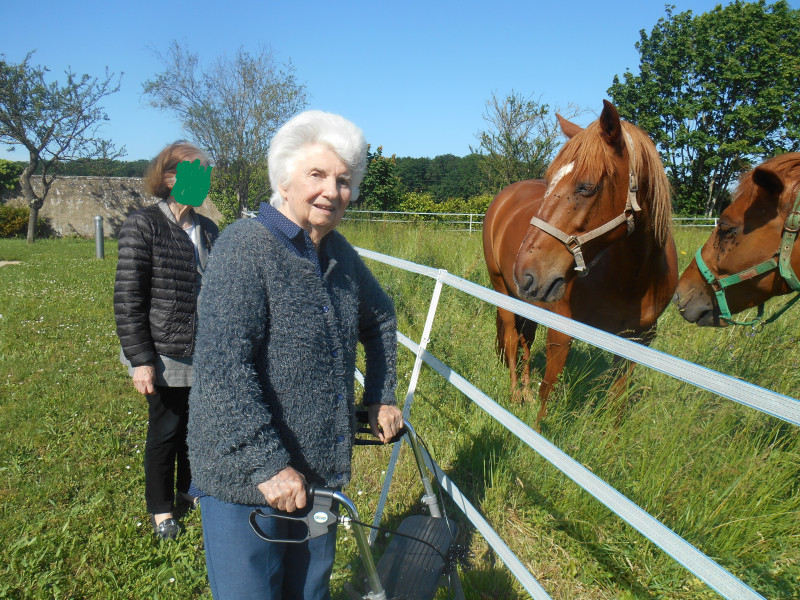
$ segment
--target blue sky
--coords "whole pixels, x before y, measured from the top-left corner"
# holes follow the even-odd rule
[[[502,96],[513,90],[561,108],[572,102],[590,111],[577,121],[584,125],[596,117],[615,74],[638,70],[637,42],[641,28],[649,32],[665,11],[665,3],[644,0],[547,2],[515,0],[472,1],[324,2],[301,0],[237,1],[224,8],[221,2],[116,2],[88,0],[74,3],[41,1],[33,11],[25,2],[5,2],[0,50],[10,62],[20,62],[28,51],[36,49],[33,62],[47,66],[58,80],[69,65],[76,73],[102,74],[106,66],[115,73],[123,72],[121,91],[103,102],[110,120],[101,131],[117,145],[127,147],[126,160],[150,159],[167,143],[184,136],[179,123],[171,116],[149,106],[141,85],[162,68],[151,48],[164,52],[173,38],[197,54],[204,65],[241,47],[254,52],[266,44],[281,62],[292,61],[298,80],[307,85],[310,107],[339,113],[359,124],[372,147],[383,146],[385,155],[428,157],[449,153],[464,156],[476,142],[475,134],[486,126],[481,115],[493,91]],[[720,3],[712,0],[671,0],[677,11],[706,12]],[[3,145],[0,158],[27,160],[21,148],[10,154]],[[800,0],[791,0],[792,7],[800,8]]]

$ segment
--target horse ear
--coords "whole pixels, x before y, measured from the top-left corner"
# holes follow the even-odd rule
[[[556,117],[563,133],[568,139],[572,138],[584,129],[581,127],[563,118],[560,114],[556,113]]]
[[[759,166],[754,169],[752,177],[755,184],[773,196],[779,196],[783,191],[785,186],[779,176],[770,170]]]
[[[604,107],[599,119],[601,131],[601,134],[607,143],[615,149],[620,154],[623,146],[622,139],[622,126],[618,112],[614,105],[604,99]]]

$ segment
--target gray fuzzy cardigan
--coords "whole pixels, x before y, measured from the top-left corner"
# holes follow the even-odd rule
[[[293,254],[260,223],[244,218],[227,227],[213,248],[198,302],[198,327],[188,429],[188,444],[194,484],[205,493],[223,501],[242,504],[266,504],[257,486],[290,465],[305,475],[308,481],[336,487],[349,482],[354,426],[354,374],[357,342],[363,342],[366,358],[364,404],[395,404],[396,321],[393,304],[350,244],[337,232],[332,232],[323,247],[329,262],[321,280],[311,262]]]

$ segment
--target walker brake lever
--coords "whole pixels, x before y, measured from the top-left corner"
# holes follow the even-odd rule
[[[338,516],[332,511],[333,495],[327,493],[329,490],[311,485],[307,491],[307,495],[314,501],[304,516],[294,516],[289,513],[278,512],[274,513],[265,513],[259,508],[252,511],[249,517],[250,524],[255,534],[264,541],[276,543],[302,543],[310,539],[322,536],[328,533],[329,528],[337,522]],[[288,521],[303,522],[306,526],[306,536],[301,538],[277,538],[271,537],[261,529],[257,522],[258,518],[267,519],[271,518]]]

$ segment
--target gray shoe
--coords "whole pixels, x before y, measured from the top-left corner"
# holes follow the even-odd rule
[[[162,540],[173,540],[177,538],[181,530],[177,521],[173,518],[168,518],[156,525],[155,517],[151,515],[151,523],[153,527],[155,535]]]

